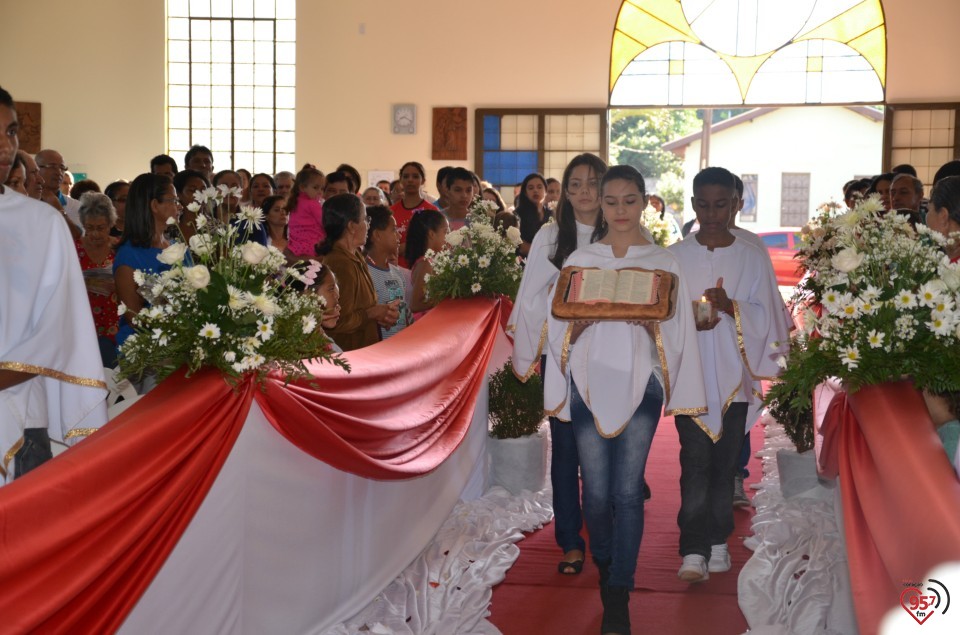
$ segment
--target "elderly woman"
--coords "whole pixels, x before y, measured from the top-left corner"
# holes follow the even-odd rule
[[[956,232],[960,232],[960,176],[951,176],[939,180],[931,191],[925,223],[932,229],[946,236]],[[948,256],[952,262],[960,261],[960,244],[955,243],[945,248]]]
[[[111,199],[107,195],[97,192],[89,192],[82,195],[80,202],[79,215],[84,234],[75,244],[87,289],[87,293],[97,333],[101,356],[104,367],[109,368],[116,366],[116,336],[118,329],[118,304],[113,274],[114,251],[110,232],[117,218]]]

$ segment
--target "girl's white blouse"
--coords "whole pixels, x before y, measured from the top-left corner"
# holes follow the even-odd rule
[[[616,258],[610,245],[595,243],[574,251],[565,264],[612,269],[631,267],[666,270],[679,275],[678,301],[675,314],[671,319],[648,327],[624,322],[606,321],[593,323],[585,329],[575,343],[570,343],[572,323],[558,320],[548,315],[547,369],[545,373],[545,410],[561,419],[570,420],[570,382],[574,382],[592,414],[599,433],[606,437],[616,436],[624,429],[642,400],[651,374],[656,375],[664,387],[665,415],[684,414],[697,418],[706,412],[706,400],[691,303],[679,300],[690,296],[679,263],[673,254],[655,245],[631,246],[623,258]]]

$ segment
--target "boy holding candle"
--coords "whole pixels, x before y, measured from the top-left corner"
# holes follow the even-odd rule
[[[694,303],[694,314],[703,316],[696,324],[709,413],[696,417],[677,414],[676,424],[681,444],[681,508],[679,514],[681,567],[677,576],[691,583],[709,579],[709,573],[728,571],[731,565],[726,541],[733,529],[732,503],[735,465],[748,422],[754,422],[760,407],[760,379],[771,379],[779,372],[775,360],[780,353],[771,349],[773,342],[786,343],[788,334],[780,313],[782,302],[765,252],[732,234],[729,228],[731,218],[739,205],[734,175],[722,168],[710,167],[694,177],[692,203],[701,229],[669,248],[679,260],[689,297],[677,299]]]

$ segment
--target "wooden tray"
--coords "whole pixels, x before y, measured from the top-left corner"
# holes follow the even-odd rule
[[[567,266],[562,269],[556,285],[560,291],[553,296],[552,313],[556,319],[571,321],[632,321],[659,322],[671,319],[675,313],[678,282],[677,275],[660,269],[652,270],[634,267],[624,268],[639,271],[652,271],[660,276],[657,303],[649,305],[604,302],[596,303],[570,302],[566,300],[572,276],[576,271],[599,268],[587,267]]]

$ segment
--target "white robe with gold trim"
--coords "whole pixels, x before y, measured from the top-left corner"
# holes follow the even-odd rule
[[[559,418],[570,420],[569,398],[571,377],[593,415],[599,433],[607,438],[621,433],[641,402],[650,376],[655,374],[664,387],[665,415],[686,414],[697,417],[705,412],[706,401],[691,304],[678,300],[675,316],[651,328],[653,334],[644,326],[612,321],[596,322],[586,328],[574,344],[569,344],[571,323],[548,317],[548,342],[545,390],[545,409]],[[623,258],[615,258],[609,245],[595,243],[574,252],[565,264],[610,269],[637,267],[670,271],[680,276],[678,298],[688,297],[686,282],[682,277],[679,263],[674,255],[656,245],[632,246]]]
[[[24,428],[47,428],[51,439],[71,444],[103,425],[107,419],[106,399],[107,392],[95,329],[75,247],[63,218],[51,207],[5,188],[0,197],[0,368],[37,374],[33,378],[0,392],[0,484],[13,478],[12,458],[21,444]]]
[[[546,339],[546,321],[554,285],[559,275],[559,271],[550,260],[556,252],[559,226],[552,222],[543,226],[535,236],[529,252],[515,303],[506,328],[512,333],[514,345],[512,363],[515,372],[524,382],[535,372],[540,362]],[[577,222],[577,248],[589,245],[594,227]]]
[[[699,300],[707,288],[715,287],[719,278],[723,277],[723,288],[734,303],[735,318],[720,312],[720,322],[713,330],[697,331],[703,365],[703,380],[707,393],[708,414],[702,418],[705,432],[716,442],[722,433],[722,416],[732,402],[745,402],[748,406],[747,429],[755,422],[762,404],[760,379],[775,379],[780,370],[775,361],[786,347],[789,333],[783,317],[783,305],[767,255],[756,246],[738,237],[730,246],[711,251],[697,241],[695,233],[668,249],[679,259],[687,285],[687,305]],[[770,345],[779,342],[782,350],[773,350]]]

